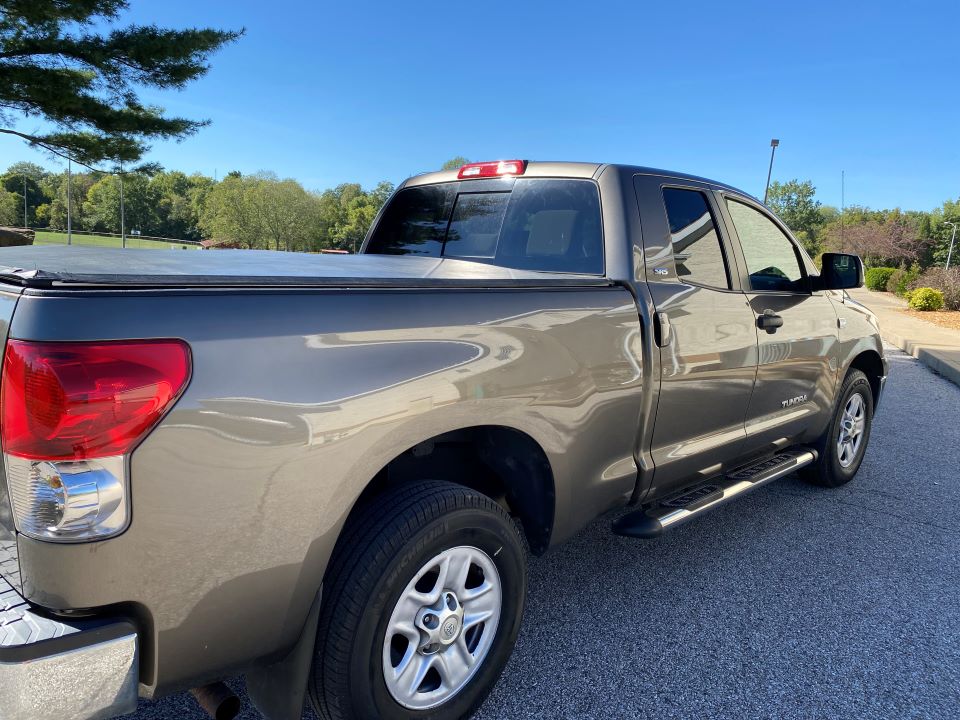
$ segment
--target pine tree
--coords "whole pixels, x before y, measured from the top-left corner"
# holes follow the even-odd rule
[[[131,162],[140,159],[151,140],[185,138],[208,122],[165,115],[163,109],[144,105],[136,94],[141,88],[180,89],[209,71],[208,56],[243,33],[205,28],[176,30],[149,25],[121,25],[120,16],[128,7],[128,0],[0,0],[0,132],[21,137],[32,144],[88,165],[104,160]],[[44,132],[31,132],[17,128],[17,119],[43,120]]]

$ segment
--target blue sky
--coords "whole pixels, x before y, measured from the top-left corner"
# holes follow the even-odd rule
[[[318,2],[223,0],[132,0],[131,19],[173,26],[204,25],[248,29],[244,39],[215,56],[210,74],[183,92],[146,95],[175,114],[211,119],[213,125],[181,143],[158,143],[147,157],[169,168],[213,174],[270,170],[317,190],[354,180],[367,186],[435,168],[449,157],[593,160],[642,164],[702,174],[762,195],[772,137],[779,137],[774,179],[812,179],[822,202],[840,205],[840,171],[846,171],[846,204],[928,209],[960,194],[960,2],[582,2]],[[53,163],[10,137],[0,138],[0,166],[19,160]]]

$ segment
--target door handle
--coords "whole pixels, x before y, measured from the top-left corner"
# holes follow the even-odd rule
[[[775,333],[777,329],[783,326],[783,318],[772,311],[773,310],[766,309],[757,319],[757,327],[765,330],[769,334]]]
[[[669,345],[671,341],[671,327],[667,315],[661,312],[655,312],[655,338],[657,346],[661,347],[665,347]]]

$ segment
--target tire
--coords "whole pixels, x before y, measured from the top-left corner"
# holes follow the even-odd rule
[[[868,379],[864,373],[856,369],[851,369],[842,384],[832,418],[825,433],[815,444],[818,454],[818,461],[802,469],[799,474],[804,480],[820,486],[835,488],[848,483],[856,474],[862,462],[869,440],[872,424],[874,404],[872,390]],[[846,412],[855,406],[862,414],[862,423],[855,449],[851,449],[853,444],[841,455],[839,444]]]
[[[512,652],[522,618],[526,592],[526,551],[522,536],[510,516],[489,497],[453,483],[424,481],[395,487],[376,498],[348,520],[327,573],[308,697],[318,715],[326,720],[402,720],[426,718],[441,720],[470,717],[488,695]],[[417,670],[434,663],[415,690]],[[490,618],[469,626],[489,610]],[[491,610],[499,598],[499,613]],[[408,632],[393,629],[402,624]]]

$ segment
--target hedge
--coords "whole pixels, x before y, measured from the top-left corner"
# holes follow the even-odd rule
[[[869,290],[880,291],[885,291],[887,288],[887,283],[891,275],[895,272],[896,268],[888,267],[875,267],[867,270],[865,276],[865,282],[866,286]]]

